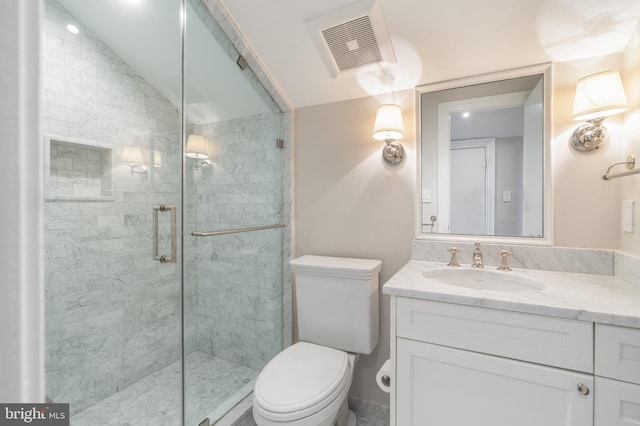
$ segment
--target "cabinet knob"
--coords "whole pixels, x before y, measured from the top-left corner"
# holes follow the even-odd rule
[[[590,393],[590,389],[585,385],[581,383],[578,383],[577,385],[577,389],[580,394],[585,396],[589,394]]]

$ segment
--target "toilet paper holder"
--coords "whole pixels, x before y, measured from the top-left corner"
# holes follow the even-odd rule
[[[386,374],[381,377],[381,382],[382,380],[383,385],[389,387],[391,383],[391,378],[387,375]]]
[[[376,375],[376,382],[378,386],[383,392],[390,393],[391,389],[391,382],[392,372],[390,360],[386,360],[378,371]]]

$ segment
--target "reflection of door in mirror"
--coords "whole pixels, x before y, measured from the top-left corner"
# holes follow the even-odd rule
[[[440,226],[437,231],[469,235],[494,235],[517,236],[522,234],[522,213],[523,209],[522,184],[522,148],[524,129],[524,105],[530,94],[529,90],[443,103],[439,104],[438,150],[444,154],[438,166],[439,184],[438,215],[443,226],[450,217],[451,227]],[[459,145],[464,140],[479,140],[489,138],[493,140],[491,155],[485,157],[488,166],[481,175],[471,176],[473,169],[470,164],[461,167],[455,164],[455,144]],[[462,180],[481,179],[484,183],[482,193],[487,195],[481,198],[477,193],[453,193],[459,189],[453,186],[453,167],[459,169],[458,173]],[[453,204],[454,197],[460,197],[464,202],[457,206]],[[506,195],[510,195],[496,199],[495,194]],[[476,215],[475,219],[470,219],[472,214]],[[454,227],[454,217],[458,221]],[[477,226],[470,226],[475,222]]]
[[[474,79],[465,80],[458,86],[456,82],[420,87],[420,174],[419,231],[422,235],[439,234],[545,238],[544,217],[550,212],[545,209],[545,147],[547,135],[545,124],[548,120],[548,110],[543,105],[549,94],[545,88],[544,73],[510,73],[508,78],[492,81],[485,78],[477,84]],[[493,153],[489,155],[480,148],[460,145],[483,139],[493,139]],[[429,217],[437,217],[437,222],[430,221]],[[491,167],[483,167],[483,160]],[[542,70],[547,68],[531,67]]]
[[[495,204],[495,139],[490,137],[485,139],[451,141],[451,162],[450,199],[451,207],[449,232],[457,234],[488,235],[494,235],[493,208]]]

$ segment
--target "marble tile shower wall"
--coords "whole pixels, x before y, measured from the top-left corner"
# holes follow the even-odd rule
[[[178,204],[180,189],[180,118],[177,110],[109,48],[83,27],[77,36],[67,32],[64,28],[69,21],[77,21],[55,0],[46,0],[43,24],[43,133],[106,144],[112,148],[111,195],[100,202],[94,199],[48,200],[45,204],[46,346],[47,395],[54,401],[71,403],[71,412],[77,412],[180,358],[180,291],[178,269],[172,264],[161,265],[151,259],[152,206],[162,203]],[[151,170],[146,177],[131,174],[128,166],[120,164],[119,160],[126,146],[135,146],[141,149]],[[162,167],[154,169],[151,156],[156,150],[162,154]],[[187,268],[187,282],[195,283],[195,272]],[[193,303],[195,284],[188,293],[187,301]]]
[[[281,229],[269,230],[198,239],[197,252],[198,269],[197,288],[197,345],[199,350],[257,369],[262,368],[282,347],[283,316],[282,307],[282,247],[285,232]],[[276,139],[282,135],[282,114],[266,114],[196,127],[193,132],[205,135],[213,145],[213,167],[201,169],[196,185],[197,225],[200,230],[212,230],[276,224],[282,222],[283,151],[276,147]]]

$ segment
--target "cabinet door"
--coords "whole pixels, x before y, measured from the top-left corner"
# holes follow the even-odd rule
[[[503,426],[584,426],[593,424],[593,376],[471,352],[399,338],[397,339],[396,424],[404,426],[457,426],[480,425]],[[578,389],[580,383],[590,390],[587,395],[581,394]]]
[[[596,385],[595,426],[635,426],[640,425],[640,385],[596,377]]]
[[[595,375],[638,384],[640,385],[640,329],[635,329],[608,325],[596,324],[595,369]]]

